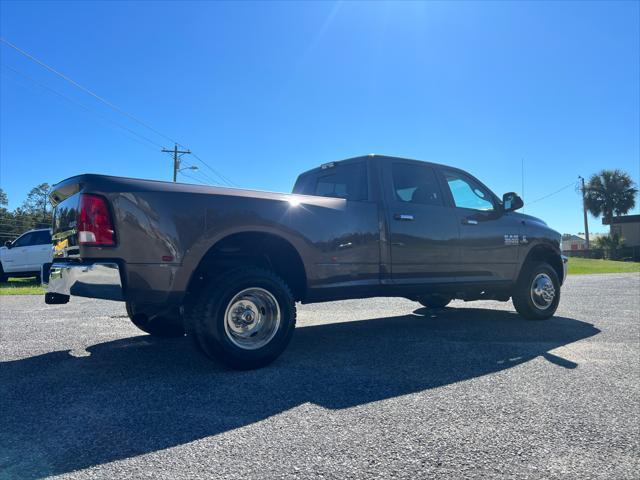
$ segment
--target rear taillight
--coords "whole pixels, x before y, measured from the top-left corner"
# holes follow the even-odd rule
[[[87,194],[81,194],[77,224],[78,238],[79,243],[83,245],[106,246],[110,246],[115,245],[115,239],[113,225],[107,202],[105,198],[97,195]]]

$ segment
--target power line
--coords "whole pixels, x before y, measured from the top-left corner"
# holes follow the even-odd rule
[[[0,41],[1,41],[22,55],[58,76],[84,92],[90,95],[114,110],[122,114],[160,136],[181,147],[186,148],[184,145],[177,141],[135,116],[95,93],[64,74],[55,69],[41,60],[18,47],[1,36]],[[216,170],[194,153],[192,155],[219,177],[229,186],[239,186],[233,182]]]
[[[145,136],[138,133],[131,129],[105,117],[82,103],[65,95],[35,79],[4,63],[2,63],[2,67],[8,69],[32,82],[42,88],[56,95],[94,115],[105,121],[117,126],[117,127],[130,133],[157,147],[162,148],[162,145],[152,140]],[[136,139],[132,139],[156,151],[156,149]]]
[[[64,74],[55,69],[44,62],[18,47],[1,36],[0,41],[1,41],[27,58],[45,68],[84,92],[92,96],[112,109],[124,115],[162,137],[174,143],[178,143],[170,137],[156,129],[150,125],[131,114],[85,87]]]
[[[220,179],[216,179],[211,176],[202,169],[198,168],[194,173],[195,174],[201,175],[205,180],[206,178],[207,183],[213,185],[221,185],[222,183]],[[183,163],[188,166],[195,167],[197,168],[197,166],[193,164],[184,161],[181,163]]]
[[[197,182],[203,185],[208,186],[210,186],[209,185],[202,181],[190,175],[183,172],[180,172],[180,174]]]
[[[534,200],[530,202],[527,202],[526,205],[529,205],[546,199],[563,191],[572,186],[576,187],[575,186],[577,181],[574,181],[570,183],[555,191],[544,196]]]
[[[193,157],[200,161],[201,163],[207,167],[215,174],[225,183],[229,186],[233,186],[238,187],[238,185],[233,182],[216,170],[199,157],[199,156],[192,152]]]

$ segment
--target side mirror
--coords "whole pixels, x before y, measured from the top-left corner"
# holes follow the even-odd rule
[[[12,248],[13,243],[11,242],[13,241],[8,240],[5,242],[5,246],[9,249]]]
[[[508,192],[503,195],[503,209],[505,212],[514,211],[519,209],[523,207],[524,203],[521,197],[517,193],[513,192]]]

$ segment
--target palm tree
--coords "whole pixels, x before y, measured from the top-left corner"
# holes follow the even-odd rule
[[[597,238],[595,243],[597,248],[602,249],[603,251],[609,259],[617,259],[619,251],[625,246],[625,241],[618,233],[614,233],[609,236],[600,236]]]
[[[603,170],[596,174],[592,175],[589,181],[585,187],[585,206],[594,217],[602,217],[610,222],[610,237],[613,232],[611,219],[615,216],[623,215],[627,213],[635,207],[638,190],[631,178],[626,172],[617,169],[615,170]]]

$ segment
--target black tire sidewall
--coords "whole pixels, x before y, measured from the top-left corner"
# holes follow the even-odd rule
[[[200,340],[200,344],[206,353],[235,368],[246,369],[265,365],[280,355],[290,341],[295,325],[295,306],[291,293],[283,281],[269,272],[258,269],[247,269],[237,271],[229,275],[228,279],[220,278],[220,283],[215,281],[201,293],[211,295],[208,308],[204,317],[199,319],[199,327],[196,333]],[[273,295],[280,310],[280,323],[274,336],[265,346],[254,350],[244,349],[236,345],[229,339],[224,326],[226,309],[229,303],[238,292],[251,287],[263,288]]]
[[[514,303],[518,311],[526,318],[534,320],[543,320],[553,316],[559,304],[560,298],[560,284],[556,271],[548,264],[543,262],[531,265],[527,270],[518,288],[517,298],[514,298]],[[531,298],[530,294],[532,283],[536,276],[542,273],[547,274],[553,283],[555,290],[555,297],[552,304],[547,309],[541,309],[536,306]]]

